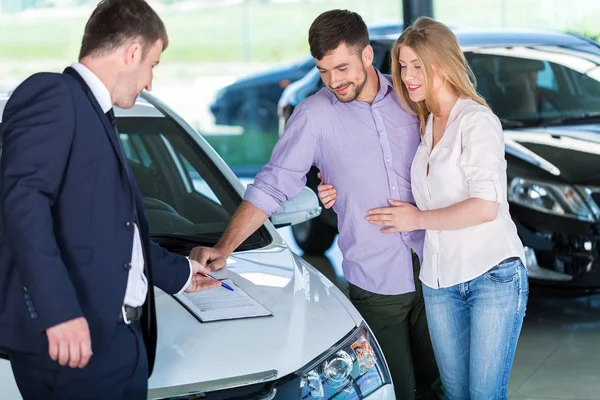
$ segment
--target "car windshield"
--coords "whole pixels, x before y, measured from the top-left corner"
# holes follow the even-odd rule
[[[594,46],[595,53],[588,48],[576,49],[554,46],[512,46],[504,47],[465,49],[465,56],[475,75],[477,82],[477,90],[486,100],[504,124],[510,127],[521,126],[537,126],[560,125],[568,123],[600,122],[600,49]],[[388,63],[383,63],[382,72],[390,73]]]
[[[118,119],[120,138],[128,160],[131,172],[135,177],[144,200],[151,235],[154,240],[173,251],[185,253],[195,244],[212,245],[220,238],[234,212],[241,202],[241,198],[224,176],[195,141],[174,121],[168,118],[144,117],[123,117]],[[270,243],[271,237],[266,228],[262,227],[244,242],[238,249],[243,250],[262,247]],[[0,233],[2,229],[2,222],[0,217]],[[2,144],[0,139],[0,158]]]

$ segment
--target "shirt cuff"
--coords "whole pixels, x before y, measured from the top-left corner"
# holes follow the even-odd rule
[[[188,287],[190,285],[193,273],[193,267],[191,262],[188,258],[187,260],[190,268],[190,273],[188,278],[186,282],[180,291],[175,294],[180,294],[184,292]]]
[[[489,180],[480,181],[474,182],[469,182],[469,196],[472,198],[478,198],[493,202],[500,203],[502,199],[501,200],[502,190],[499,181],[495,175],[492,175]]]
[[[280,206],[279,202],[269,195],[253,185],[248,185],[244,196],[244,200],[248,201],[265,213],[270,216],[276,212],[282,211],[282,207]]]

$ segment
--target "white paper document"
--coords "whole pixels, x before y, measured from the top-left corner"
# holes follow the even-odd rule
[[[194,293],[183,293],[173,296],[178,300],[194,315],[203,322],[267,316],[271,316],[272,313],[229,279],[224,279],[223,282],[233,288],[233,292],[221,286],[215,288]]]

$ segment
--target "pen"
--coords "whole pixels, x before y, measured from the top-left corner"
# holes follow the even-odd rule
[[[227,289],[231,291],[233,291],[235,290],[228,285],[216,278],[210,274],[205,274],[209,277],[213,279],[218,280],[221,282],[221,286],[222,286]]]

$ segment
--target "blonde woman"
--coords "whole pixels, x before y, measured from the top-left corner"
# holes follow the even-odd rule
[[[481,400],[506,399],[509,378],[528,297],[528,284],[523,247],[509,213],[503,133],[500,122],[473,87],[472,75],[454,34],[444,25],[429,18],[421,18],[405,31],[395,43],[392,54],[392,72],[395,88],[404,106],[420,120],[421,141],[412,164],[411,175],[413,193],[417,207],[411,204],[390,200],[390,206],[370,210],[366,218],[373,224],[383,226],[382,233],[393,234],[425,229],[426,235],[420,278],[422,282],[429,330],[446,398]],[[335,190],[329,185],[320,185],[320,198],[328,208],[335,200]]]

